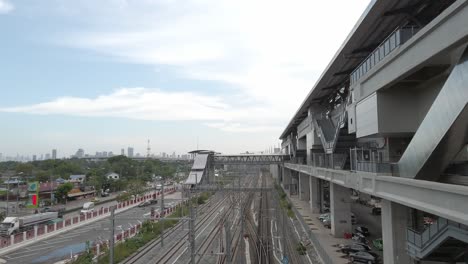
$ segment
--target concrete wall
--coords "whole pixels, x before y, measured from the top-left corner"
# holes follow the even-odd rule
[[[377,99],[377,94],[372,94],[357,104],[356,109],[356,133],[357,137],[362,137],[378,133],[378,122]]]
[[[412,133],[416,132],[419,122],[417,107],[418,100],[414,90],[410,89],[406,89],[403,87],[395,87],[381,92],[379,91],[377,95],[378,123],[378,133]]]
[[[355,93],[358,101],[372,94],[376,91],[383,88],[387,88],[403,76],[419,68],[422,64],[434,59],[446,58],[450,59],[450,53],[451,49],[456,48],[460,45],[464,45],[468,39],[468,28],[466,25],[466,17],[468,17],[468,10],[467,1],[458,1],[449,7],[438,17],[422,29],[412,38],[407,42],[395,50],[381,62],[372,69],[368,73],[355,88]]]

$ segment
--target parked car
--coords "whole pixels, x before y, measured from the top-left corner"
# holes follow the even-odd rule
[[[323,222],[323,220],[328,219],[330,218],[330,214],[328,213],[323,213],[325,214],[321,214],[318,218],[319,220]]]
[[[158,200],[154,199],[150,199],[152,200],[149,200],[151,204],[157,204],[158,202]]]
[[[57,208],[51,207],[45,207],[40,210],[40,213],[55,212],[57,212],[59,218],[62,218],[65,213],[66,209],[65,207],[55,207]]]
[[[367,227],[361,226],[357,226],[355,229],[356,232],[359,233],[360,233],[366,237],[367,237],[371,234],[370,233]]]
[[[95,203],[100,201],[100,199],[96,197],[95,196],[92,200],[91,198],[91,202],[94,202]]]
[[[147,201],[144,201],[139,204],[138,207],[144,207],[152,204],[151,203],[148,199]]]
[[[353,233],[352,237],[352,241],[353,240],[360,243],[368,244],[369,242],[363,234],[359,233]]]
[[[329,228],[331,228],[331,219],[327,218],[326,220],[325,218],[322,222],[324,226],[324,227]]]
[[[378,259],[378,255],[372,252],[366,251],[358,251],[349,254],[350,258],[350,259],[353,263],[358,262],[363,262],[368,264],[372,264],[377,263]]]
[[[340,247],[341,252],[342,252],[349,255],[351,253],[363,251],[368,251],[365,249],[367,248],[363,246],[358,244],[348,244],[350,245],[346,245],[341,248]]]
[[[378,238],[378,239],[373,240],[373,244],[376,249],[380,251],[384,250],[383,249],[383,242],[382,238]]]
[[[381,208],[379,207],[376,207],[372,208],[372,212],[371,210],[372,215],[381,215]]]
[[[364,247],[366,251],[370,251],[372,250],[370,246],[364,243],[356,242],[355,242],[351,244],[358,245]]]

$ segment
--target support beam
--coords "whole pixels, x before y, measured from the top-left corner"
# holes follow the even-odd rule
[[[310,185],[309,180],[310,176],[306,174],[300,173],[299,174],[299,196],[300,200],[305,201],[309,201],[310,197]]]
[[[316,178],[311,176],[309,178],[310,202],[310,206],[312,210],[312,213],[320,213],[321,194],[320,190],[319,181],[320,180]]]
[[[331,231],[333,236],[339,238],[343,238],[345,233],[351,233],[352,229],[351,220],[351,207],[350,190],[347,188],[340,185],[334,183],[330,183],[330,202],[331,206],[330,210],[331,216]],[[392,263],[391,261],[387,263]]]
[[[290,169],[283,167],[283,186],[286,190],[290,191],[290,186],[292,182],[291,171]]]
[[[406,230],[409,219],[409,209],[403,205],[383,199],[382,202],[382,233],[383,245],[385,245],[385,249],[383,252],[384,263],[412,264],[412,260],[406,252]]]

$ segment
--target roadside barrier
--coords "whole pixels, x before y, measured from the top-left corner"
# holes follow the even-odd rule
[[[64,228],[65,227],[71,227],[87,221],[90,221],[97,217],[110,214],[110,207],[101,207],[100,209],[92,213],[88,213],[85,215],[76,216],[63,219],[63,221],[50,224],[46,224],[34,226],[34,229],[22,232],[22,233],[13,234],[9,237],[0,237],[0,249],[2,249],[15,245],[19,246],[19,244],[35,239],[46,234],[51,234]],[[137,206],[139,203],[145,201],[149,199],[155,199],[160,196],[160,191],[155,194],[146,194],[143,196],[130,201],[125,201],[117,204],[117,208],[120,209]],[[170,194],[175,192],[177,188],[173,187],[165,190],[165,194]],[[131,237],[133,232],[128,232],[127,237]],[[139,227],[135,226],[135,230],[133,234],[134,235]],[[121,237],[124,234],[120,234]]]

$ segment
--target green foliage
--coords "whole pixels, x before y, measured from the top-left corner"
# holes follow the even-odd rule
[[[114,262],[118,263],[122,261],[134,253],[140,248],[152,240],[156,238],[161,234],[162,226],[166,229],[174,227],[178,222],[178,220],[170,219],[172,220],[166,220],[162,222],[153,222],[147,221],[143,223],[142,227],[139,232],[136,236],[127,240],[123,243],[116,245],[114,249]],[[188,214],[188,210],[186,206],[179,206],[176,210],[172,215],[174,217],[180,217]],[[103,256],[99,257],[98,262],[100,264],[105,264],[109,263],[109,252],[107,251]]]
[[[64,201],[64,197],[66,197],[69,191],[71,191],[73,188],[73,184],[71,183],[66,183],[57,187],[56,191],[55,192],[55,197],[60,201]]]
[[[296,247],[297,252],[298,250],[299,255],[305,255],[307,254],[307,250],[305,246],[304,246],[300,241]]]
[[[145,191],[145,183],[141,181],[137,180],[133,180],[135,181],[130,181],[127,185],[127,189],[130,195],[134,195],[135,196],[143,194]]]
[[[116,201],[121,202],[127,201],[131,199],[131,195],[129,193],[125,192],[126,193],[121,193],[116,197]]]
[[[34,166],[30,163],[17,163],[15,169],[16,173],[20,173],[21,172],[28,175],[31,175],[34,168]]]
[[[286,193],[284,191],[280,186],[275,183],[275,189],[277,190],[280,200],[280,206],[285,210],[289,218],[295,218],[295,215],[292,209],[292,207],[291,203],[288,202]]]

